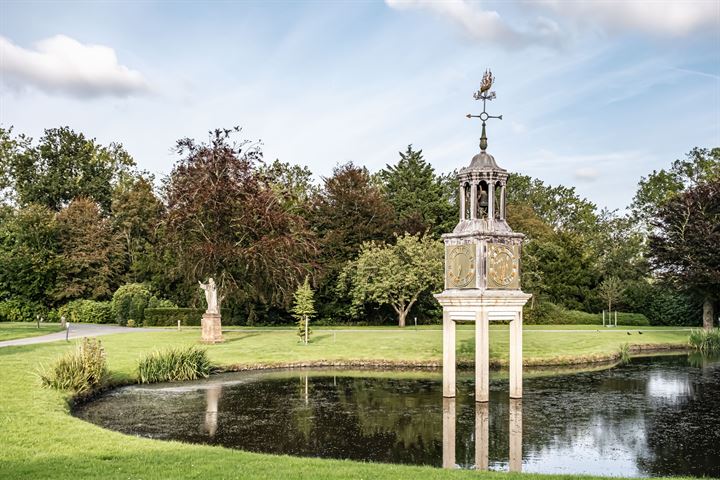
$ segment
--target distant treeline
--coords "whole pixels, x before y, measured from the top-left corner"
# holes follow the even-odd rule
[[[344,268],[357,257],[364,242],[392,243],[405,232],[439,239],[442,233],[452,231],[458,220],[457,187],[453,172],[438,173],[411,144],[377,173],[352,163],[339,164],[317,184],[308,168],[276,160],[265,163],[259,144],[243,140],[240,129],[214,130],[206,143],[184,138],[176,143],[177,160],[169,174],[158,182],[150,175],[137,169],[134,160],[118,142],[105,146],[66,127],[50,129],[37,141],[9,129],[0,130],[0,320],[34,320],[37,315],[56,319],[60,308],[77,300],[109,301],[120,286],[141,283],[159,303],[193,309],[204,308],[197,282],[213,275],[224,293],[223,315],[235,324],[280,324],[293,322],[289,312],[294,290],[308,275],[314,289],[318,321],[325,323],[395,323],[396,314],[390,307],[370,303],[352,309],[348,291],[338,281]],[[611,278],[622,286],[611,308],[645,315],[651,324],[699,324],[707,286],[678,282],[664,270],[651,250],[664,206],[696,185],[720,177],[720,150],[693,149],[687,158],[642,179],[628,215],[602,210],[569,187],[548,185],[527,176],[512,173],[508,182],[508,222],[514,230],[527,234],[522,260],[522,289],[534,295],[526,314],[534,322],[553,322],[559,311],[578,310],[596,314],[608,306],[602,283]],[[428,290],[422,294],[409,315],[424,323],[439,321],[441,310]],[[174,322],[185,314],[153,311],[153,322]],[[83,311],[96,311],[87,304]]]

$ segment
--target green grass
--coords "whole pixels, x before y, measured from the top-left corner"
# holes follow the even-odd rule
[[[0,478],[87,479],[235,478],[250,479],[393,479],[397,478],[428,479],[468,479],[481,477],[487,479],[559,479],[571,476],[448,471],[427,467],[403,466],[256,454],[217,447],[158,441],[130,436],[106,430],[72,417],[67,404],[67,394],[41,387],[36,372],[39,364],[46,364],[75,347],[76,342],[57,343],[0,348]],[[381,360],[436,362],[441,358],[441,332],[387,329],[382,331],[356,331],[316,332],[312,343],[306,346],[299,343],[294,331],[227,332],[225,344],[206,346],[212,362],[220,365],[297,362],[324,360],[334,361]],[[624,330],[611,331],[551,332],[527,330],[524,337],[526,357],[549,361],[571,356],[594,357],[617,353],[621,344],[679,344],[687,342],[687,332],[644,328],[645,334],[628,336]],[[198,330],[182,331],[142,331],[101,337],[111,372],[115,379],[127,381],[133,378],[138,358],[154,349],[197,344]],[[497,360],[507,359],[507,326],[492,331],[491,356]],[[458,333],[458,346],[470,341],[472,330],[461,329]]]
[[[40,329],[38,329],[36,323],[8,322],[2,322],[0,325],[0,341],[10,340],[28,337],[38,336],[56,332],[63,330],[59,324],[40,323]]]

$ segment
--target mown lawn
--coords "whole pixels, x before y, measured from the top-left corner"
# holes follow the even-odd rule
[[[570,478],[566,476],[551,476],[464,471],[449,471],[431,468],[277,456],[249,453],[222,448],[143,439],[105,430],[72,417],[69,413],[68,395],[41,387],[35,374],[39,364],[47,363],[74,346],[61,342],[0,349],[0,478],[105,479],[223,478],[262,479],[379,479],[402,478],[416,479],[487,478]],[[261,332],[228,332],[226,344],[207,347],[213,361],[221,365],[296,362],[319,360],[339,361],[382,360],[438,362],[441,355],[441,332],[390,329],[379,331],[352,330],[316,331],[313,343],[307,346],[298,343],[294,332],[285,330]],[[527,330],[525,336],[525,357],[549,360],[573,355],[589,357],[614,353],[622,343],[651,344],[683,344],[688,332],[646,328],[643,335],[621,331],[548,332]],[[198,330],[180,331],[143,331],[101,337],[115,379],[133,379],[137,357],[153,348],[198,342]],[[507,359],[507,332],[500,328],[492,331],[491,356],[497,360]],[[460,351],[466,351],[473,331],[464,329],[457,334]]]
[[[10,322],[2,322],[0,325],[0,341],[11,340],[21,338],[38,336],[61,331],[62,329],[59,324],[47,323],[41,323],[39,330],[36,323]]]

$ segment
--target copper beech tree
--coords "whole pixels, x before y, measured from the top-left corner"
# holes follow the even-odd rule
[[[703,324],[706,329],[713,327],[714,313],[714,305],[720,298],[720,178],[689,188],[658,209],[652,221],[655,232],[649,239],[650,256],[653,266],[660,275],[683,289],[689,290],[703,299]]]
[[[241,302],[258,302],[287,306],[298,280],[308,274],[316,246],[302,217],[289,211],[280,200],[281,193],[267,185],[258,173],[255,165],[262,161],[261,145],[245,140],[234,142],[231,137],[241,132],[238,127],[231,129],[218,129],[211,132],[208,143],[200,143],[188,138],[177,141],[176,151],[182,157],[175,165],[165,184],[164,191],[167,207],[166,223],[169,245],[188,281],[193,282],[213,276],[220,287],[223,296]]]

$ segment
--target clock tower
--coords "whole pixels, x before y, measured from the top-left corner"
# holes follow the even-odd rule
[[[474,99],[483,101],[483,112],[479,115],[466,115],[482,121],[480,152],[473,157],[469,165],[458,172],[459,222],[453,232],[443,235],[445,246],[445,290],[434,296],[443,307],[443,397],[455,397],[455,372],[456,368],[455,341],[456,323],[475,323],[475,401],[486,402],[489,398],[489,321],[510,321],[510,398],[522,398],[522,310],[530,295],[522,292],[520,284],[520,258],[523,234],[513,232],[506,220],[506,186],[509,172],[498,166],[494,157],[487,152],[486,121],[493,118],[502,119],[502,116],[489,116],[485,110],[486,102],[495,98],[495,92],[489,91],[495,79],[488,70],[484,75],[480,90],[474,94]]]

